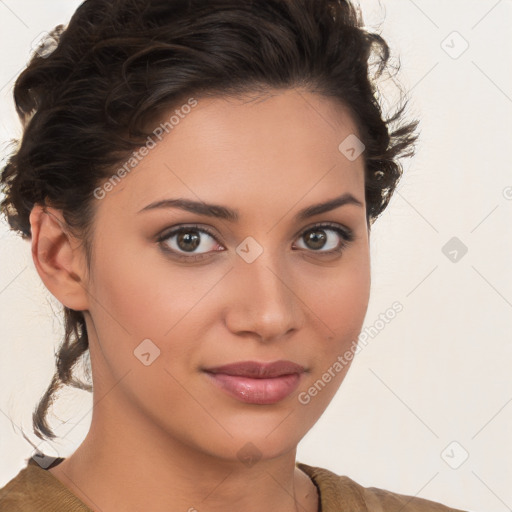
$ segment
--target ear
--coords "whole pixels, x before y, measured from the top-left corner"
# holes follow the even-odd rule
[[[32,257],[38,273],[48,290],[65,306],[76,311],[89,310],[85,266],[85,257],[80,249],[78,240],[70,234],[66,228],[67,225],[60,210],[47,206],[36,204],[33,208],[29,216],[32,238]]]

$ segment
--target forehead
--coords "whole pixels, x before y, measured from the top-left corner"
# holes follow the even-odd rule
[[[173,197],[182,197],[231,205],[243,212],[245,206],[252,204],[289,206],[307,196],[303,205],[352,191],[364,203],[364,167],[363,156],[351,161],[339,148],[348,137],[358,136],[356,125],[345,107],[335,100],[311,93],[295,90],[275,91],[261,98],[198,98],[186,108],[175,107],[155,123],[150,144],[151,148],[112,190],[101,203],[115,205],[127,212],[135,213],[152,201]]]

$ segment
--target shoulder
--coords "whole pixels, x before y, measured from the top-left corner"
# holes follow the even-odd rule
[[[31,458],[26,461],[26,466],[0,490],[0,511],[11,512],[92,512],[56,478],[48,471],[43,468]],[[52,465],[61,461],[56,459]]]
[[[395,512],[399,510],[403,512],[466,512],[459,509],[451,508],[443,504],[421,498],[396,493],[386,490],[373,487],[364,487],[346,476],[338,475],[327,469],[310,466],[298,462],[297,466],[307,474],[313,480],[319,491],[322,512],[339,512],[341,505],[345,511],[370,512]]]

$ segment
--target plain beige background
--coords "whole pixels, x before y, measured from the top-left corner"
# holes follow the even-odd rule
[[[512,510],[512,440],[512,378],[510,373],[512,320],[512,176],[508,152],[512,139],[512,46],[510,42],[512,7],[511,0],[360,0],[367,27],[381,31],[402,63],[398,78],[411,97],[409,115],[421,118],[421,139],[415,158],[404,161],[404,176],[389,207],[375,225],[371,236],[372,296],[363,329],[368,336],[336,398],[299,447],[297,460],[347,475],[362,484],[435,500],[465,510],[493,512]],[[0,234],[0,487],[16,475],[33,449],[20,435],[19,428],[31,433],[31,411],[48,384],[54,369],[54,351],[62,335],[58,304],[41,283],[31,260],[30,245],[8,231],[2,218]],[[0,5],[0,155],[6,156],[8,140],[21,134],[11,100],[13,81],[27,62],[32,42],[56,24],[66,22],[79,4],[77,0],[1,0]],[[92,402],[87,392],[64,392],[55,409],[55,430],[63,439],[50,446],[32,438],[45,453],[66,456],[80,443],[88,428]],[[394,90],[383,84],[383,106],[391,109],[396,99]],[[382,320],[397,300],[404,308],[389,323]]]

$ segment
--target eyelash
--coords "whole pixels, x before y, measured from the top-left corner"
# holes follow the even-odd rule
[[[191,224],[192,225],[180,226],[180,227],[164,233],[158,237],[157,242],[160,243],[163,251],[170,254],[174,258],[188,262],[199,261],[211,257],[212,252],[193,255],[184,255],[166,246],[162,243],[176,235],[184,232],[195,231],[207,234],[214,239],[217,243],[221,245],[217,238],[211,230],[202,226]],[[324,222],[313,225],[303,230],[300,236],[317,229],[326,228],[335,232],[340,235],[341,241],[338,248],[327,251],[317,251],[312,250],[307,251],[322,256],[328,256],[341,253],[354,241],[355,237],[353,231],[347,228],[342,228],[336,224],[328,222]],[[222,251],[212,251],[215,252],[224,252]]]

